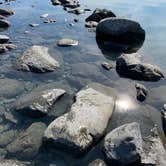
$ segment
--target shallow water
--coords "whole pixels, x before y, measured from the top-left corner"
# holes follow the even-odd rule
[[[87,12],[84,14],[77,16],[73,14],[70,14],[63,10],[61,6],[53,6],[49,0],[28,0],[26,1],[21,0],[17,1],[14,1],[9,4],[7,3],[1,6],[15,10],[16,14],[8,18],[11,23],[11,27],[7,30],[0,33],[9,35],[11,37],[11,41],[19,47],[15,50],[12,50],[6,53],[0,55],[0,78],[10,78],[19,80],[27,84],[26,90],[21,93],[25,93],[38,85],[43,85],[47,83],[52,83],[58,87],[62,87],[68,90],[69,94],[65,96],[63,102],[60,102],[55,111],[51,113],[50,118],[41,119],[47,124],[56,117],[67,111],[69,106],[72,102],[73,96],[76,92],[89,83],[94,82],[98,82],[109,86],[116,89],[120,94],[129,96],[132,100],[133,103],[138,103],[135,99],[135,89],[134,85],[135,81],[119,77],[115,70],[107,71],[101,67],[101,62],[110,60],[107,55],[103,55],[96,42],[95,33],[89,31],[84,27],[85,19],[92,12]],[[128,0],[90,0],[80,0],[81,6],[84,8],[96,9],[94,8],[104,8],[111,9],[116,15],[132,19],[138,21],[146,31],[146,39],[143,46],[139,51],[142,55],[144,61],[160,66],[164,74],[166,70],[165,60],[166,62],[165,49],[166,45],[165,41],[166,33],[166,25],[165,21],[166,13],[166,4],[165,0],[145,0],[144,2]],[[15,70],[13,67],[15,60],[28,48],[34,44],[37,45],[41,45],[49,47],[51,55],[61,62],[61,68],[52,73],[41,74],[27,73]],[[103,158],[99,145],[90,151],[89,154],[80,159],[74,159],[63,153],[58,151],[53,151],[46,149],[41,149],[41,153],[32,162],[33,164],[43,166],[56,163],[61,166],[66,165],[87,165],[88,162],[96,158],[96,156]],[[151,105],[160,111],[166,99],[164,94],[160,96],[160,93],[166,91],[166,81],[164,80],[157,82],[143,82],[150,90],[148,98],[146,102],[142,104],[143,106],[147,104]],[[6,126],[6,130],[16,128],[19,130],[23,130],[34,121],[32,120],[21,116],[16,119],[20,122],[15,125],[6,121],[2,123],[3,130]],[[62,38],[71,38],[79,41],[79,45],[77,47],[65,48],[57,47],[56,42]],[[39,16],[45,13],[48,13],[50,18],[56,19],[57,23],[44,24],[43,19]],[[115,64],[116,53],[112,52],[111,55],[112,63]],[[29,26],[30,23],[36,23],[40,26],[33,28]],[[79,23],[73,23],[75,18],[79,19]],[[70,22],[74,24],[74,26],[69,26]],[[29,31],[29,33],[25,33],[25,31]]]

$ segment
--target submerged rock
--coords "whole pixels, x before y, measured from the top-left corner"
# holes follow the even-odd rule
[[[15,65],[18,70],[29,71],[38,73],[51,72],[53,71],[60,66],[58,61],[57,61],[49,55],[47,47],[34,45],[35,46],[33,46],[23,53],[23,55],[17,60]]]
[[[133,54],[124,54],[117,59],[116,65],[116,69],[118,73],[122,76],[133,79],[147,81],[158,81],[163,78],[164,78],[164,76],[161,71],[159,67],[146,63],[141,62],[138,57],[139,57],[139,54],[135,53]]]
[[[86,22],[92,21],[99,22],[102,20],[106,18],[112,17],[116,17],[116,16],[111,10],[101,9],[98,8],[96,9],[95,10],[87,19],[86,17]]]
[[[0,166],[29,166],[29,164],[25,164],[22,162],[16,160],[12,160],[4,159],[2,160],[0,160]]]
[[[138,101],[143,102],[146,98],[148,94],[148,90],[147,89],[144,85],[137,83],[136,82],[135,87],[137,91],[137,100],[140,100]]]
[[[138,22],[135,22],[135,21],[123,18],[119,18],[115,17],[116,18],[108,18],[101,21],[98,25],[96,30],[96,34],[98,41],[99,41],[108,47],[108,49],[111,48],[118,49],[118,51],[123,52],[136,52],[142,45],[145,39],[145,31]]]
[[[4,53],[12,49],[16,49],[18,47],[16,45],[7,43],[3,43],[5,44],[0,44],[0,53]]]
[[[10,155],[19,159],[28,160],[33,159],[37,154],[39,149],[42,144],[42,139],[44,131],[46,127],[46,125],[40,122],[36,122],[38,123],[33,123],[26,131],[20,134],[17,139],[12,142],[12,143],[7,146],[7,150],[9,154]]]
[[[87,151],[104,135],[110,118],[114,109],[115,99],[116,97],[112,89],[98,84],[93,84],[77,93],[75,103],[71,106],[71,111],[63,115],[56,119],[50,124],[45,132],[44,136],[44,140],[51,143],[57,147],[64,149],[67,151],[69,150],[73,154],[78,155]]]
[[[57,44],[57,45],[62,47],[69,46],[77,46],[78,45],[78,41],[71,39],[62,39],[58,41]]]
[[[108,162],[112,165],[121,166],[126,166],[137,162],[139,163],[141,158],[141,154],[143,150],[143,143],[140,128],[139,124],[134,122],[135,123],[132,123],[126,124],[115,129],[108,134],[106,136],[104,140],[104,153]]]
[[[47,115],[51,108],[59,98],[63,95],[64,95],[65,91],[66,90],[60,89],[48,89],[46,90],[40,91],[36,91],[34,90],[30,93],[20,97],[14,104],[13,108],[14,110],[19,112],[25,115],[29,115],[28,116],[37,118],[38,117],[42,117],[46,115]]]
[[[0,8],[0,15],[7,16],[15,14],[14,13],[14,11],[13,10]]]
[[[104,62],[101,64],[104,69],[109,70],[113,68],[113,64],[112,63]]]

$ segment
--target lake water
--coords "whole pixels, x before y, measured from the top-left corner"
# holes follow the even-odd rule
[[[64,11],[61,6],[53,6],[49,0],[16,0],[9,4],[7,3],[0,6],[13,9],[17,13],[7,19],[11,22],[11,27],[0,34],[10,35],[12,43],[18,46],[17,50],[12,50],[6,53],[0,55],[0,78],[4,79],[5,78],[17,79],[28,84],[26,92],[39,85],[54,84],[58,87],[64,87],[70,92],[68,96],[66,96],[63,102],[60,102],[56,109],[52,114],[55,117],[60,115],[68,110],[68,106],[71,104],[73,95],[84,86],[92,82],[97,82],[114,88],[122,94],[130,97],[137,103],[135,99],[135,89],[134,85],[135,81],[119,77],[115,70],[107,71],[101,67],[101,62],[110,61],[114,64],[116,55],[113,51],[111,54],[111,61],[109,57],[103,54],[97,45],[94,32],[89,32],[85,27],[85,18],[91,14],[91,12],[87,12],[84,14],[78,16]],[[117,16],[124,17],[138,21],[146,31],[146,39],[143,46],[139,51],[145,61],[159,66],[165,74],[166,70],[166,57],[165,52],[166,44],[165,40],[166,36],[166,24],[165,20],[166,14],[166,0],[146,0],[141,2],[137,0],[80,0],[81,8],[89,8],[93,10],[96,8],[104,8],[112,10]],[[51,55],[61,62],[61,68],[52,73],[41,74],[27,73],[15,70],[13,67],[15,60],[28,48],[33,45],[40,45],[49,47]],[[58,151],[51,151],[47,152],[48,149],[42,149],[40,153],[32,162],[35,165],[42,166],[46,166],[52,163],[52,165],[65,166],[85,165],[97,157],[104,158],[98,146],[96,148],[80,159],[75,159]],[[160,111],[165,101],[166,103],[166,81],[164,80],[157,82],[142,82],[150,91],[147,101],[141,105],[151,105]],[[79,41],[79,46],[68,48],[62,48],[57,46],[56,43],[60,38],[71,38]],[[32,123],[34,121],[23,117],[19,117],[20,125],[9,125],[8,129],[16,128],[19,130],[24,130],[24,127]],[[43,19],[39,16],[45,13],[49,13],[49,18],[55,19],[57,23],[44,24]],[[34,28],[29,26],[30,23],[36,23],[40,25]],[[48,124],[51,120],[48,118],[41,120]],[[78,23],[73,22],[75,18],[79,19]],[[1,126],[5,126],[7,122],[1,124]],[[74,26],[70,26],[71,22]]]

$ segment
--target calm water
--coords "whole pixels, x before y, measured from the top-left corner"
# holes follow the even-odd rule
[[[55,117],[67,111],[68,107],[72,101],[73,94],[89,83],[92,82],[98,82],[112,87],[119,91],[122,94],[135,98],[135,94],[134,81],[128,79],[120,78],[115,70],[107,71],[101,67],[101,62],[110,60],[107,55],[103,55],[96,42],[95,33],[89,31],[84,27],[85,19],[92,12],[87,12],[84,14],[77,16],[66,12],[60,6],[54,7],[49,0],[20,0],[4,5],[0,5],[7,8],[11,8],[16,11],[15,15],[8,18],[12,25],[8,30],[0,33],[9,35],[11,37],[11,41],[18,46],[18,48],[4,54],[0,55],[0,78],[10,78],[17,79],[29,84],[27,91],[38,85],[50,83],[54,83],[57,87],[61,87],[65,88],[69,91],[69,95],[65,98],[63,102],[59,102],[56,111],[51,114]],[[146,39],[144,45],[139,51],[142,55],[143,60],[161,67],[164,74],[166,71],[166,57],[165,52],[166,44],[165,40],[166,36],[166,24],[165,20],[166,14],[166,0],[145,0],[143,3],[138,0],[80,0],[81,6],[84,8],[96,9],[94,8],[104,8],[111,9],[116,15],[132,19],[138,21],[146,31]],[[16,59],[28,48],[34,44],[46,46],[50,48],[50,54],[61,62],[61,68],[52,73],[42,74],[26,73],[14,70],[13,65]],[[99,156],[103,157],[99,148],[97,147],[87,155],[80,159],[73,159],[67,155],[65,155],[60,152],[51,152],[47,153],[47,149],[41,150],[41,152],[33,162],[33,164],[43,166],[51,164],[59,164],[59,166],[68,165],[87,165],[88,162]],[[147,82],[143,82],[150,90],[150,94],[145,104],[149,104],[160,110],[166,97],[166,81],[164,80],[155,83]],[[57,48],[56,41],[62,38],[71,38],[79,41],[79,45],[77,47],[67,48]],[[14,127],[21,129],[33,122],[27,118],[17,117],[20,123]],[[56,19],[57,23],[48,24],[44,24],[42,19],[40,18],[40,14],[48,13],[50,18]],[[40,26],[33,28],[29,26],[30,23],[36,23]],[[41,120],[46,123],[50,123],[51,119],[47,118]],[[111,52],[111,59],[115,58],[115,53]],[[78,23],[72,21],[76,18],[80,19]],[[29,33],[25,35],[24,31],[29,31]],[[70,23],[74,23],[74,27],[70,25]],[[9,125],[8,129],[14,126]],[[115,64],[113,59],[112,63]]]

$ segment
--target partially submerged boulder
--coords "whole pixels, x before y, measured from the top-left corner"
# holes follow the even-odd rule
[[[159,67],[146,63],[141,62],[139,58],[139,54],[135,53],[133,54],[124,54],[117,59],[116,64],[116,69],[118,73],[119,74],[124,77],[125,77],[137,80],[150,81],[158,81],[163,78],[164,78],[164,76]]]
[[[116,16],[111,10],[103,9],[96,8],[92,14],[88,17],[86,18],[86,22],[92,21],[99,22],[104,19],[107,18],[112,17],[116,17]]]
[[[15,65],[18,70],[29,71],[38,73],[51,72],[53,71],[60,66],[58,61],[57,61],[49,55],[47,47],[34,45],[35,46],[33,46],[24,52],[22,56],[17,60]]]
[[[107,18],[101,21],[98,25],[96,29],[96,34],[98,42],[102,43],[104,45],[109,49],[116,49],[120,51],[121,52],[136,52],[142,45],[145,39],[145,31],[138,22],[131,20],[123,18],[114,17],[112,18]]]
[[[55,89],[48,89],[41,91],[36,91],[34,90],[30,93],[23,96],[22,96],[16,100],[13,106],[13,108],[14,110],[19,112],[22,114],[35,118],[42,117],[48,114],[48,113],[57,100],[63,95],[64,95],[65,91],[66,90],[61,89],[57,89],[53,88]]]
[[[115,99],[116,97],[112,89],[98,84],[92,84],[84,89],[77,93],[75,102],[72,106],[70,112],[67,113],[61,116],[56,119],[50,124],[45,132],[44,139],[47,142],[49,142],[56,146],[66,150],[67,152],[68,150],[74,154],[79,155],[86,152],[88,150],[104,135],[110,118],[114,109]]]
[[[14,11],[10,9],[6,9],[0,8],[0,15],[5,16],[13,15],[14,13]]]
[[[37,123],[33,123],[26,131],[21,133],[12,143],[7,146],[7,150],[9,154],[10,155],[19,159],[24,160],[29,160],[34,158],[37,154],[39,149],[42,144],[42,140],[43,134],[46,128],[46,126],[45,124],[40,122],[35,122]]]
[[[115,129],[108,134],[107,135],[104,140],[104,153],[108,162],[112,165],[121,166],[126,166],[137,162],[139,163],[141,158],[141,154],[143,150],[143,143],[140,128],[139,124],[134,122],[135,123],[131,123],[123,125]]]
[[[9,36],[5,35],[0,35],[0,44],[7,43],[9,40],[10,39]]]
[[[65,7],[71,8],[75,8],[80,6],[79,1],[77,0],[51,0],[53,5],[61,5]]]

